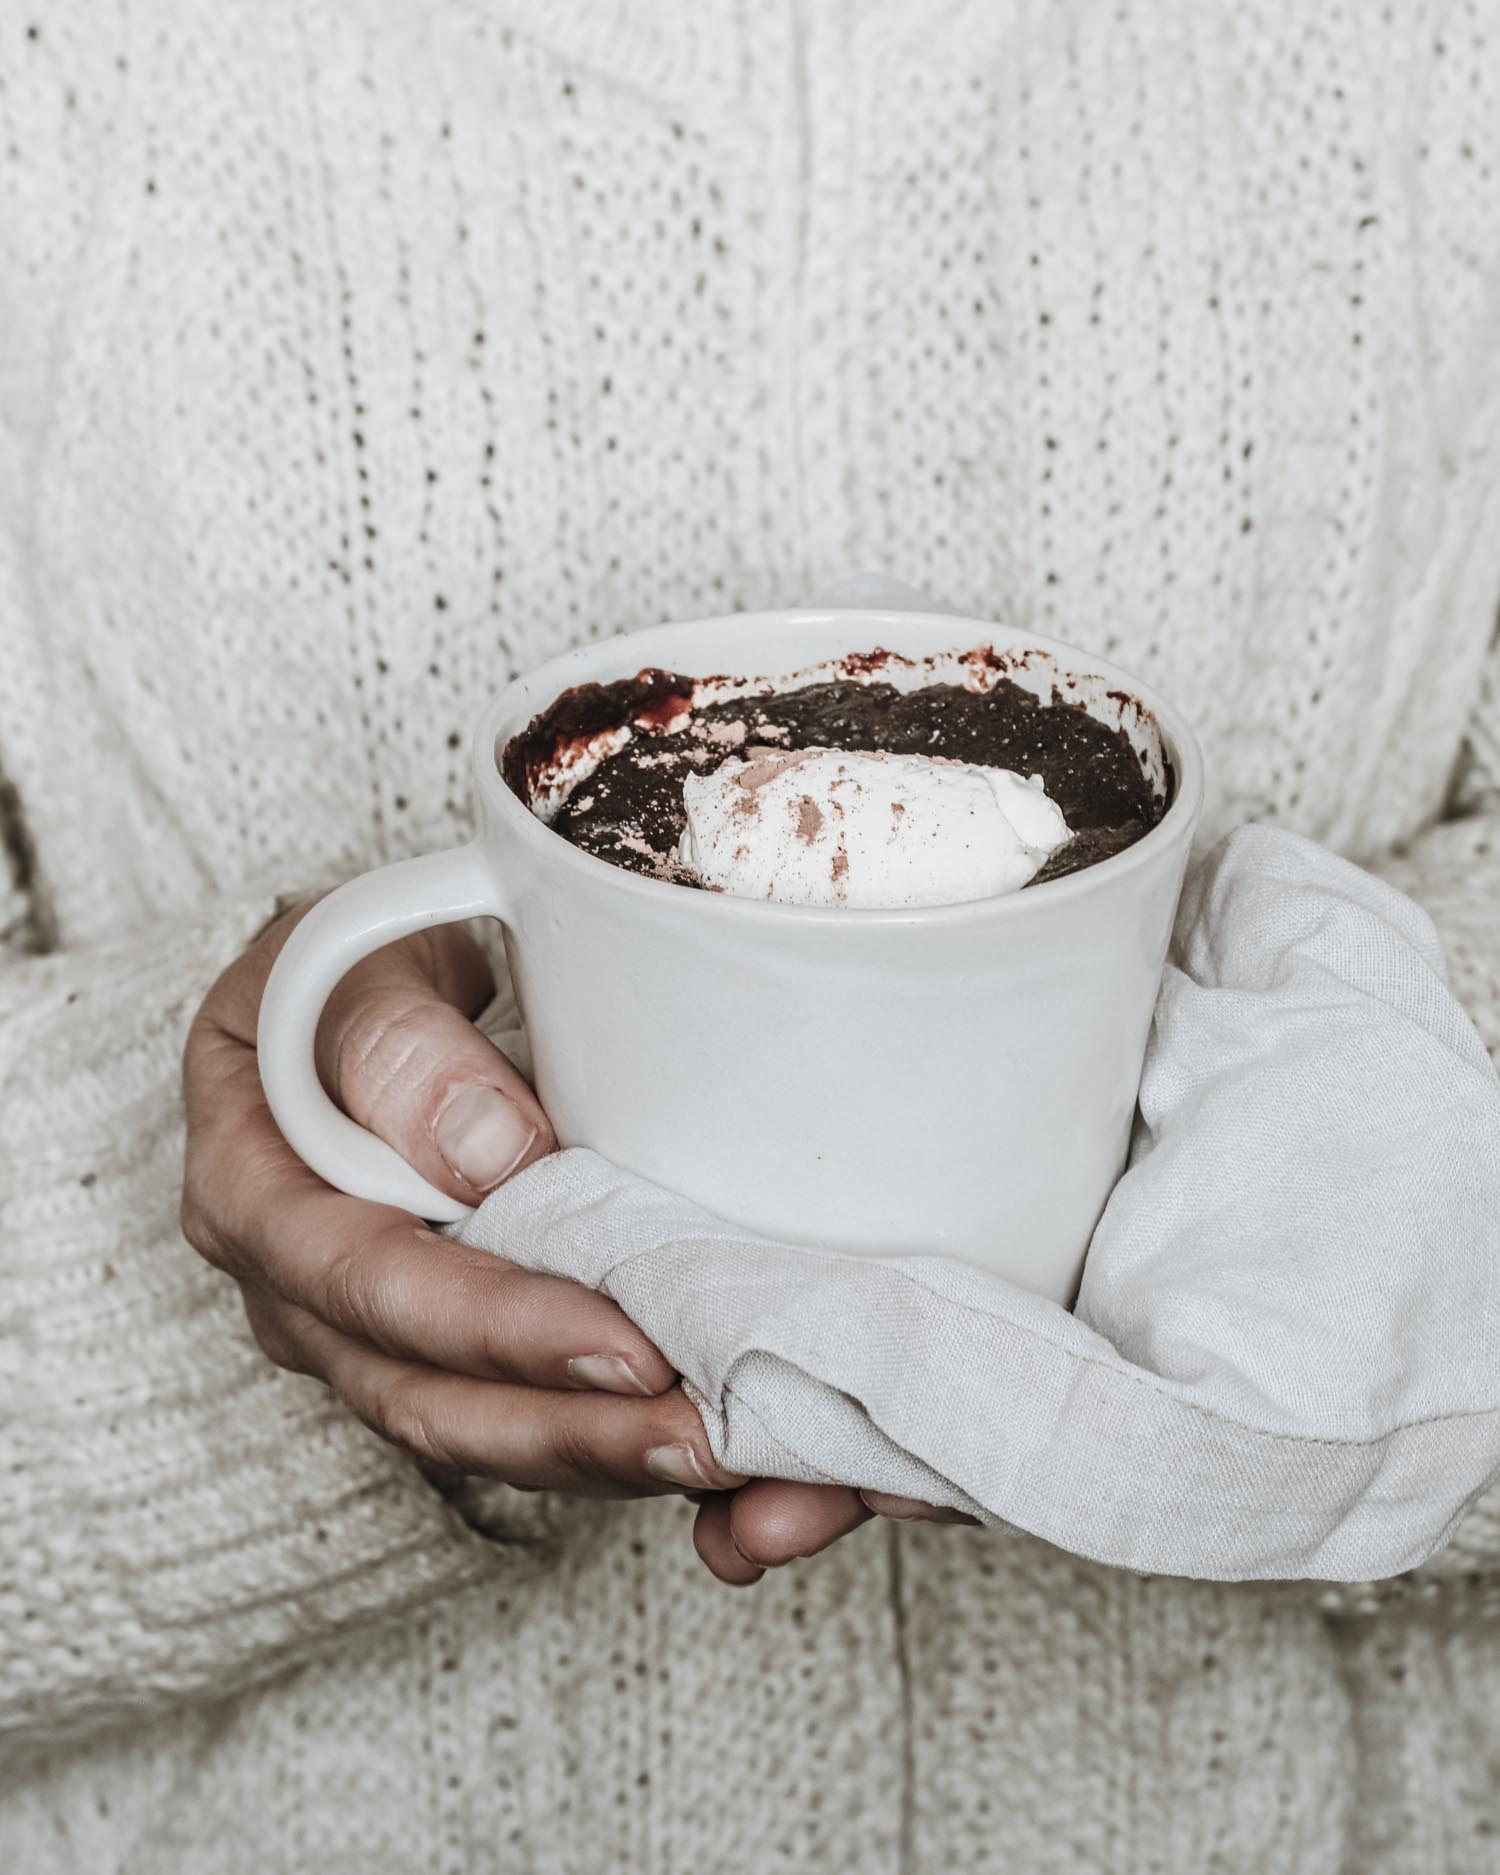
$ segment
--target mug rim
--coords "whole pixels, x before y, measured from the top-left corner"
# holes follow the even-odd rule
[[[589,641],[514,677],[482,710],[472,744],[477,792],[536,854],[539,863],[586,869],[581,877],[605,891],[618,891],[666,911],[669,895],[684,903],[684,915],[760,920],[784,926],[833,925],[857,930],[965,925],[992,918],[1019,918],[1100,891],[1193,833],[1204,801],[1204,759],[1196,733],[1177,707],[1122,666],[1058,639],[996,622],[940,611],[832,606],[742,612],[660,623]],[[601,680],[585,668],[601,652],[624,641],[680,632],[684,635],[730,624],[792,635],[813,625],[848,624],[853,651],[865,633],[929,625],[953,633],[952,651],[990,644],[1000,649],[1035,649],[1053,657],[1073,676],[1103,676],[1147,710],[1160,731],[1175,772],[1175,795],[1157,824],[1129,847],[1076,871],[1017,891],[939,905],[910,907],[808,907],[709,891],[690,891],[675,882],[629,871],[578,847],[556,833],[504,782],[497,748],[501,722],[524,691],[547,679],[549,697],[529,710],[532,717],[577,683]]]

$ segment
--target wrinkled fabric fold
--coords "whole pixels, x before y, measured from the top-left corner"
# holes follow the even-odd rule
[[[1073,1314],[973,1267],[931,1256],[847,1257],[766,1242],[578,1149],[539,1164],[492,1196],[463,1230],[471,1242],[606,1291],[654,1338],[683,1374],[721,1461],[746,1473],[838,1481],[924,1499],[1032,1532],[1082,1556],[1142,1571],[1205,1578],[1373,1579],[1414,1567],[1441,1546],[1475,1494],[1500,1470],[1500,1321],[1494,1269],[1500,1233],[1500,1084],[1477,1033],[1445,982],[1441,944],[1427,914],[1389,886],[1296,835],[1245,827],[1224,841],[1190,876],[1147,1055],[1132,1159],[1098,1226]]]

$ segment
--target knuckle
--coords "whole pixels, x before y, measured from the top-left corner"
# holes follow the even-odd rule
[[[360,1248],[351,1247],[335,1252],[327,1266],[324,1279],[323,1312],[329,1324],[343,1331],[366,1332],[373,1313],[369,1262]]]
[[[252,992],[253,955],[265,931],[253,938],[247,949],[223,968],[207,990],[190,1023],[183,1049],[184,1078],[188,1078],[199,1063],[226,1035],[235,1033],[247,998]]]
[[[243,966],[243,956],[233,960],[220,971],[208,988],[191,1021],[184,1046],[184,1056],[196,1055],[209,1037],[218,1027],[217,1016],[232,991]]]
[[[195,1070],[201,1051],[208,1004],[206,1000],[197,1010],[189,1025],[179,1059],[180,1074],[185,1090],[191,1095]]]
[[[207,1218],[200,1201],[192,1190],[185,1185],[182,1193],[179,1208],[179,1227],[182,1235],[193,1248],[206,1256],[210,1232]]]
[[[358,1334],[387,1349],[397,1350],[407,1344],[408,1333],[418,1325],[408,1319],[412,1307],[402,1273],[412,1248],[421,1248],[420,1227],[414,1223],[383,1230],[333,1253],[325,1267],[321,1312],[333,1327]]]
[[[245,1312],[252,1336],[261,1351],[272,1364],[290,1372],[309,1371],[300,1360],[294,1343],[273,1309],[247,1295],[244,1299]]]
[[[196,1189],[190,1185],[184,1187],[179,1210],[179,1223],[182,1235],[190,1246],[212,1267],[229,1272],[234,1262],[233,1248],[228,1238],[206,1206]]]
[[[526,1349],[536,1344],[518,1301],[516,1271],[471,1267],[460,1274],[462,1300],[472,1328],[476,1357],[487,1370],[502,1374],[513,1372]]]
[[[563,1411],[557,1415],[551,1430],[551,1455],[554,1463],[568,1473],[590,1483],[601,1484],[617,1481],[616,1470],[601,1453],[593,1429],[584,1416]]]
[[[373,1430],[380,1436],[418,1462],[431,1467],[451,1467],[455,1462],[453,1456],[438,1433],[424,1385],[420,1378],[402,1376],[383,1387],[373,1400],[368,1417]]]
[[[473,1356],[476,1367],[488,1376],[502,1376],[510,1374],[516,1365],[516,1351],[503,1323],[481,1313],[475,1320],[473,1335]]]
[[[410,1087],[426,1046],[427,1010],[423,1004],[393,999],[388,989],[357,995],[345,1010],[334,1055],[334,1079],[340,1095],[350,1113],[364,1124],[374,1124],[396,1098],[398,1091]]]
[[[201,1120],[204,1109],[212,1103],[216,1078],[215,1068],[221,1058],[225,1042],[225,1029],[217,1013],[217,1004],[224,999],[216,985],[196,1011],[189,1025],[179,1059],[179,1071],[190,1137],[195,1120]]]

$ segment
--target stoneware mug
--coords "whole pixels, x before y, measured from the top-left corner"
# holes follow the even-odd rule
[[[563,1146],[582,1145],[740,1225],[785,1241],[859,1254],[955,1255],[1066,1305],[1074,1297],[1088,1241],[1127,1152],[1144,1050],[1204,783],[1194,734],[1169,704],[1104,660],[1028,633],[935,610],[904,588],[866,582],[849,602],[664,626],[579,647],[511,684],[482,715],[473,748],[477,835],[464,847],[387,866],[338,888],[299,923],[270,973],[259,1021],[259,1061],[269,1105],[285,1137],[314,1171],[343,1191],[446,1222],[467,1213],[329,1101],[314,1067],[315,1026],[331,989],[359,958],[419,928],[486,915],[499,919],[532,1051],[536,1088]],[[1000,898],[917,910],[815,909],[745,900],[637,876],[584,853],[553,832],[503,781],[497,761],[510,738],[573,684],[624,679],[651,665],[686,673],[785,674],[879,646],[914,660],[914,672],[943,676],[943,655],[985,646],[1018,659],[1014,680],[1077,702],[1127,733],[1169,804],[1158,825],[1131,847],[1089,868]]]

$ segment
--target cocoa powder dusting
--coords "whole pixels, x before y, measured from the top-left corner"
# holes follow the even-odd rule
[[[792,753],[763,747],[751,747],[746,752],[746,766],[736,778],[736,785],[752,792],[807,762],[811,752],[803,750]]]
[[[811,796],[804,794],[799,799],[796,835],[810,846],[815,840],[823,824],[823,814]]]

